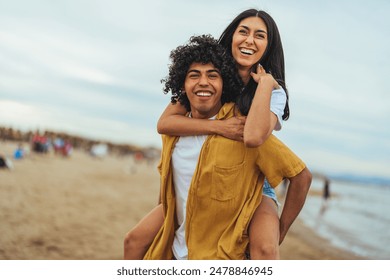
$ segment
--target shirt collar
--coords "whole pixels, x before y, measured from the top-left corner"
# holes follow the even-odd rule
[[[217,115],[217,119],[220,120],[225,119],[229,117],[234,116],[235,103],[231,102],[232,103],[225,103],[219,111]]]

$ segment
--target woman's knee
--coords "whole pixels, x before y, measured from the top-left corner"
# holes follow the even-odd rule
[[[254,243],[250,244],[250,253],[251,259],[256,260],[254,259],[263,260],[274,260],[279,259],[279,245],[275,243],[265,243],[261,242],[259,243]]]
[[[125,249],[130,247],[131,244],[133,244],[134,237],[132,231],[130,231],[126,233],[124,240],[124,245]]]
[[[143,237],[143,235],[138,232],[137,229],[131,229],[125,236],[124,241],[124,245],[125,249],[140,248],[146,247],[149,245],[147,240]]]

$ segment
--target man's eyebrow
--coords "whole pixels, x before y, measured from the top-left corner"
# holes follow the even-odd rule
[[[259,29],[255,31],[258,32],[259,32],[267,34],[267,32],[265,30]],[[251,30],[250,29],[249,27],[244,25],[241,25],[239,26],[247,30]]]
[[[200,71],[195,69],[189,69],[187,73],[193,72],[200,73]]]
[[[208,73],[210,73],[215,72],[219,74],[220,74],[220,73],[219,69],[211,69],[206,71]],[[195,69],[191,69],[189,70],[188,70],[187,74],[192,72],[199,73],[202,71]]]
[[[215,72],[219,74],[220,74],[220,73],[219,69],[210,69],[212,70],[207,70],[207,73],[210,73]]]

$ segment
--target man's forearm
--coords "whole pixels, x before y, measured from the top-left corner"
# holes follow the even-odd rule
[[[311,184],[312,176],[310,171],[306,168],[295,177],[289,178],[290,182],[287,193],[282,213],[280,219],[280,237],[279,244],[282,243],[290,227],[294,221],[297,217],[303,207],[309,189]]]

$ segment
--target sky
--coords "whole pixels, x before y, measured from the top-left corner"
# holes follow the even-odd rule
[[[290,96],[290,119],[284,123],[282,131],[273,133],[303,159],[311,170],[333,174],[349,174],[390,177],[390,126],[387,122],[390,117],[390,98],[387,82],[390,77],[390,2],[385,0],[363,1],[359,0],[303,1],[276,0],[260,1],[195,0],[191,1],[171,0],[126,1],[122,0],[16,0],[10,1],[0,0],[0,125],[22,130],[53,130],[105,141],[133,144],[144,147],[161,147],[161,139],[156,130],[157,120],[171,98],[163,94],[161,80],[167,75],[170,51],[188,40],[191,35],[210,34],[217,38],[234,17],[247,8],[264,9],[275,19],[282,37],[286,68],[286,81]]]

